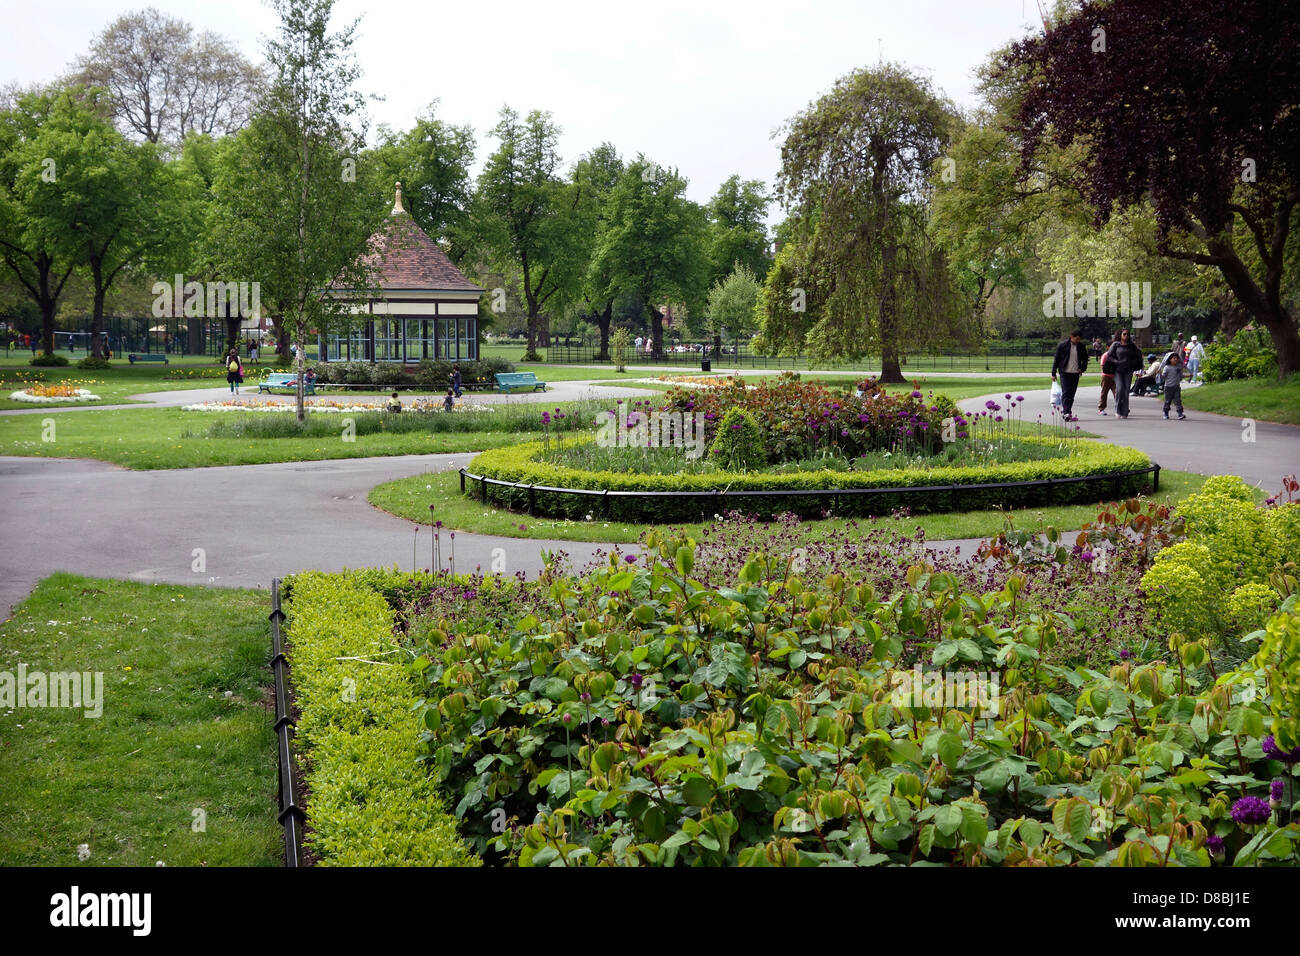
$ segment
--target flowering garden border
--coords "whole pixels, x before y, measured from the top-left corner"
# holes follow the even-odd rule
[[[726,483],[720,487],[718,473],[673,475],[583,471],[532,460],[543,444],[535,442],[484,452],[460,472],[462,492],[504,508],[539,516],[575,518],[593,512],[606,519],[645,522],[692,521],[738,508],[763,516],[790,511],[802,517],[881,515],[904,507],[916,512],[979,510],[991,506],[1020,507],[1071,504],[1127,497],[1142,492],[1151,474],[1154,490],[1158,490],[1160,466],[1136,449],[1077,440],[1067,457],[975,467],[944,467],[925,471],[881,470],[866,472],[819,471],[791,474],[725,473]],[[1055,443],[1045,439],[1023,438],[1027,442]]]

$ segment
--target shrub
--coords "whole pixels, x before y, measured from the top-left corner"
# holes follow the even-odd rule
[[[1235,589],[1229,597],[1227,604],[1227,616],[1239,633],[1248,633],[1256,631],[1264,627],[1265,623],[1277,610],[1281,602],[1281,596],[1270,587],[1257,583],[1246,583]]]
[[[618,328],[611,336],[609,342],[612,359],[615,371],[621,373],[626,371],[627,358],[631,340],[630,334],[626,328]]]
[[[762,433],[752,415],[743,409],[733,408],[723,416],[709,451],[723,469],[742,472],[761,467],[767,459]]]
[[[75,363],[79,369],[93,370],[104,370],[112,368],[111,362],[106,359],[89,356]]]
[[[764,516],[790,511],[804,517],[819,517],[828,512],[840,515],[881,515],[902,508],[933,512],[1096,501],[1138,494],[1148,483],[1144,475],[1110,479],[1107,474],[1149,467],[1149,459],[1139,451],[1083,440],[1068,442],[1069,454],[1063,457],[985,466],[948,466],[921,470],[893,469],[864,472],[827,469],[794,473],[730,472],[695,474],[646,474],[624,471],[585,471],[534,460],[543,452],[541,443],[524,443],[482,453],[471,462],[468,471],[500,480],[560,488],[620,491],[724,491],[828,490],[840,488],[898,488],[898,494],[807,495],[792,499],[760,496],[687,498],[632,496],[603,499],[599,505],[608,519],[644,522],[692,521],[736,508]],[[592,499],[537,490],[531,495],[539,515],[579,518],[592,510]],[[528,506],[529,491],[489,486],[487,497],[501,506],[518,510]],[[961,485],[1007,482],[1028,482],[1096,475],[1098,480],[1064,484],[964,490]],[[941,486],[943,491],[909,492],[908,487]],[[1024,443],[1058,445],[1054,440],[1023,438]],[[466,492],[478,496],[482,491],[472,482]]]
[[[1206,381],[1211,383],[1239,379],[1276,376],[1277,372],[1277,359],[1269,336],[1263,330],[1243,330],[1234,334],[1230,341],[1223,343],[1216,342],[1206,345],[1206,356],[1202,366],[1202,373]]]
[[[479,861],[464,846],[436,788],[427,776],[413,770],[419,720],[410,708],[416,687],[402,663],[392,630],[392,612],[381,595],[348,575],[305,572],[287,581],[291,679],[298,709],[297,740],[307,788],[307,846],[325,866],[477,865]]]
[[[29,360],[28,364],[32,366],[43,367],[65,367],[70,363],[66,357],[53,353],[39,355]]]
[[[1300,686],[1273,684],[1278,667],[1300,674],[1300,615],[1277,614],[1268,622],[1267,658],[1214,676],[1200,644],[1170,641],[1176,661],[1123,662],[1101,669],[1048,665],[1043,656],[1069,627],[1068,619],[1020,604],[1023,580],[1014,575],[985,592],[966,592],[949,575],[914,565],[899,593],[885,596],[833,574],[812,586],[791,573],[787,559],[752,553],[731,581],[721,587],[696,581],[693,541],[651,537],[641,559],[547,580],[544,607],[483,617],[473,600],[439,608],[418,626],[425,752],[430,773],[450,792],[468,839],[520,865],[1119,865],[1209,866],[1208,836],[1214,835],[1237,865],[1290,863],[1300,831],[1266,822],[1254,839],[1230,818],[1230,803],[1248,790],[1264,792],[1271,769],[1260,742],[1270,711],[1281,741],[1290,741]],[[969,669],[993,676],[982,688],[964,681],[984,709],[945,700],[941,678],[955,680]],[[1265,691],[1239,704],[1230,693],[1247,682]]]

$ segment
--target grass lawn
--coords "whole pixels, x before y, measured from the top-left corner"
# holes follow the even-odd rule
[[[434,518],[450,529],[510,537],[620,543],[636,542],[652,525],[603,520],[581,521],[532,517],[482,505],[478,500],[460,495],[458,472],[452,471],[419,475],[375,486],[367,497],[372,505],[404,519],[426,524],[430,523],[429,505],[435,506]],[[1018,527],[1031,528],[1047,524],[1063,530],[1076,529],[1097,515],[1096,505],[1072,505],[1038,509],[994,510],[876,519],[880,523],[908,532],[920,526],[931,540],[988,537],[1004,529],[1008,514]],[[1162,469],[1160,492],[1152,497],[1169,505],[1198,490],[1206,480],[1204,475]],[[817,531],[843,528],[846,519],[832,519],[807,523]],[[698,531],[700,524],[675,526]]]
[[[1300,374],[1292,374],[1283,383],[1271,378],[1230,381],[1183,389],[1182,395],[1185,406],[1201,411],[1261,421],[1300,425]]]
[[[268,600],[263,592],[121,582],[58,574],[46,579],[0,628],[0,669],[15,674],[21,662],[27,671],[103,672],[102,715],[89,719],[82,708],[0,709],[0,866],[206,865],[211,866],[277,865],[283,858],[282,832],[276,822],[276,748],[270,699]],[[89,859],[78,861],[80,844],[89,845]]]
[[[201,436],[220,413],[185,412],[177,408],[144,408],[79,412],[74,414],[47,416],[56,422],[55,441],[42,441],[44,415],[0,416],[0,455],[98,459],[134,469],[182,468],[397,455],[478,451],[519,441],[514,433],[463,432],[432,434],[381,434],[360,435],[350,442],[342,440],[343,414],[328,416],[339,421],[339,434],[328,438],[308,437],[265,439],[186,437],[186,432]]]

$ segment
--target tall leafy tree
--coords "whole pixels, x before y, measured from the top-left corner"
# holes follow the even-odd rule
[[[755,276],[765,276],[770,265],[766,219],[770,202],[762,182],[755,180],[743,180],[737,175],[733,175],[723,182],[708,204],[708,253],[711,265],[710,286],[730,276],[737,264],[743,265]]]
[[[709,267],[706,242],[706,217],[704,209],[684,196],[687,182],[675,169],[663,168],[641,155],[627,167],[610,195],[607,227],[596,250],[592,268],[609,276],[609,289],[621,294],[638,296],[642,300],[650,327],[653,355],[660,356],[663,351],[663,305],[682,303],[690,315],[703,307]]]
[[[853,360],[879,349],[884,381],[903,382],[899,358],[911,347],[960,333],[947,263],[929,231],[926,191],[930,171],[947,146],[954,121],[954,109],[931,90],[929,83],[894,65],[886,64],[842,77],[826,95],[787,124],[777,193],[784,205],[802,210],[793,220],[796,242],[807,247],[804,254],[824,278],[822,317],[796,341],[805,324],[795,313],[769,312],[764,335],[776,342],[803,344],[814,359]]]
[[[458,264],[464,260],[472,242],[470,209],[474,186],[469,171],[475,160],[475,137],[472,127],[452,125],[437,117],[435,100],[409,130],[399,134],[381,127],[379,144],[372,152],[368,166],[383,191],[391,190],[395,182],[402,182],[404,206],[418,225],[429,235],[445,244],[449,257]]]
[[[600,335],[598,359],[609,359],[609,336],[618,294],[610,259],[597,259],[596,249],[611,227],[610,214],[613,208],[610,199],[624,172],[624,164],[615,147],[609,143],[604,143],[576,161],[571,178],[581,191],[578,209],[581,220],[582,234],[590,239],[587,257],[587,266],[583,273],[578,308],[584,318],[596,325]]]
[[[754,274],[747,265],[738,262],[732,272],[714,284],[709,291],[707,307],[707,328],[713,338],[714,350],[720,351],[724,332],[734,339],[749,335],[753,328],[760,286]]]
[[[92,180],[98,173],[93,165],[81,163],[116,135],[102,99],[79,87],[27,92],[16,97],[14,108],[0,112],[0,257],[17,284],[40,310],[42,347],[47,356],[54,353],[53,332],[59,302],[76,267],[86,261],[86,236],[82,218],[83,202],[95,200]]]
[[[335,290],[368,290],[371,284],[365,243],[383,218],[381,201],[361,187],[369,178],[345,173],[359,156],[363,141],[364,101],[354,87],[359,74],[352,52],[356,21],[335,33],[329,29],[333,0],[271,0],[280,20],[279,33],[268,41],[267,55],[276,75],[252,123],[225,154],[216,178],[216,200],[211,228],[218,268],[227,281],[259,281],[262,300],[297,345],[297,420],[305,419],[302,383],[306,333],[350,320],[350,306]]]
[[[1007,66],[1025,85],[1017,117],[1027,165],[1041,144],[1088,144],[1081,170],[1085,193],[1101,220],[1144,199],[1154,206],[1161,253],[1166,256],[1217,269],[1235,297],[1271,333],[1281,376],[1300,370],[1300,330],[1283,297],[1287,257],[1294,257],[1300,185],[1300,64],[1300,9],[1296,4],[1254,0],[1224,4],[1209,0],[1090,0],[1043,32],[1014,45],[1004,60]]]
[[[478,233],[495,256],[519,266],[520,293],[528,309],[528,343],[524,359],[536,362],[539,336],[544,335],[543,312],[550,306],[559,306],[576,294],[587,261],[578,209],[581,198],[579,190],[560,175],[561,161],[557,143],[560,130],[549,113],[534,110],[522,119],[514,109],[504,107],[491,134],[499,143],[479,176],[476,205]]]

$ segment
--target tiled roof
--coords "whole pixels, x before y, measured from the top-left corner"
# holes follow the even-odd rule
[[[417,225],[408,213],[395,210],[380,231],[370,238],[371,252],[366,263],[377,266],[374,278],[375,284],[382,290],[426,290],[480,292],[485,291],[469,280],[451,261],[434,240]]]

